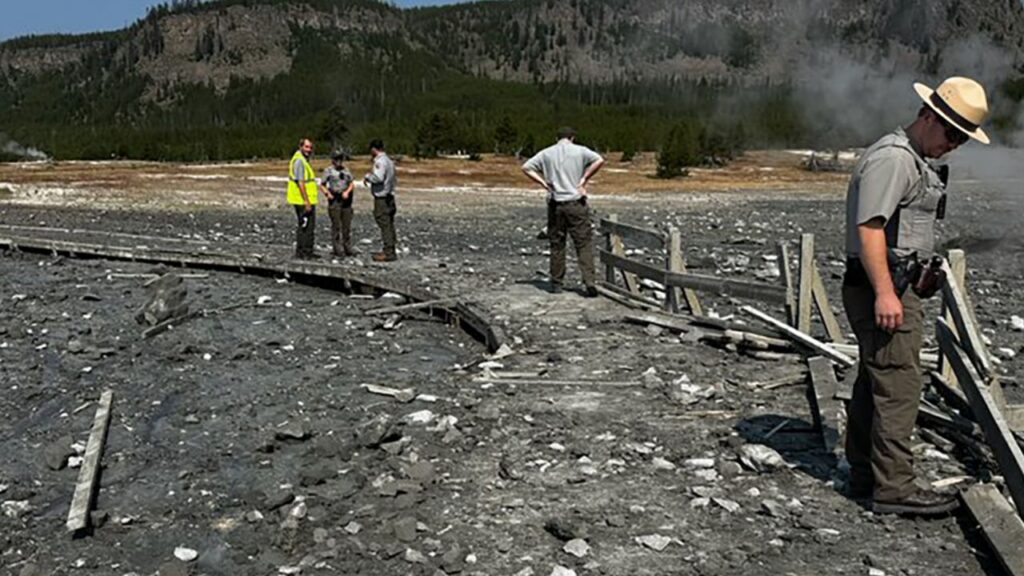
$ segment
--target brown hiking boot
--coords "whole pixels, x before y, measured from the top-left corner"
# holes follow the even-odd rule
[[[947,515],[957,509],[959,505],[957,497],[919,488],[915,488],[915,490],[906,496],[897,500],[875,500],[873,504],[873,511],[878,514],[895,514],[912,516],[935,517]]]
[[[376,262],[386,262],[395,261],[397,258],[395,254],[390,254],[382,252],[377,252],[372,255],[372,259]]]

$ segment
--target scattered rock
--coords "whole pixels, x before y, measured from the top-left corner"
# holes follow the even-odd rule
[[[1012,330],[1019,332],[1024,332],[1024,318],[1014,314],[1011,318],[1011,326]]]
[[[766,472],[781,468],[786,466],[786,462],[778,452],[767,446],[759,444],[745,444],[740,449],[740,459],[742,463],[750,469],[759,472]]]
[[[69,436],[65,436],[50,444],[44,451],[44,459],[47,466],[52,470],[59,471],[66,467],[69,457],[76,454],[75,450],[71,447],[73,443],[73,439]]]
[[[577,538],[569,541],[563,546],[563,551],[572,555],[578,558],[583,558],[589,553],[590,547],[586,541],[582,539]]]
[[[560,566],[555,566],[549,576],[576,576],[576,572],[574,570]]]
[[[310,433],[302,423],[293,422],[289,422],[280,426],[275,429],[275,438],[282,441],[293,440],[304,440],[310,437]]]
[[[400,542],[411,542],[416,540],[416,520],[412,517],[404,517],[394,522],[393,529],[395,536]]]
[[[2,509],[4,515],[10,518],[17,519],[23,516],[32,509],[28,500],[8,500],[0,504],[0,509]]]
[[[673,463],[661,457],[654,457],[652,460],[652,464],[654,468],[658,470],[663,470],[670,471],[676,469],[676,465]]]
[[[185,562],[191,562],[197,559],[199,555],[197,551],[193,549],[181,546],[174,548],[174,556],[179,560]]]
[[[656,551],[662,551],[668,546],[671,541],[669,537],[658,534],[652,534],[636,537],[635,539],[638,544]]]
[[[405,551],[404,560],[407,562],[415,564],[426,564],[428,560],[426,556],[420,552],[416,550],[410,548]]]

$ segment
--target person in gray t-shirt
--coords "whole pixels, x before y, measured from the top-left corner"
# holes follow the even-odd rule
[[[584,285],[584,295],[588,297],[597,296],[593,247],[593,236],[587,199],[587,184],[604,164],[603,158],[588,148],[575,143],[576,132],[570,128],[561,128],[558,133],[558,142],[539,152],[522,165],[522,169],[529,178],[546,190],[548,203],[548,233],[550,241],[550,267],[551,289],[553,293],[561,292],[565,274],[565,258],[567,235],[571,235],[577,254]]]

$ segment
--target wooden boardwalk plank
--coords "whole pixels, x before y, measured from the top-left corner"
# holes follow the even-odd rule
[[[1024,576],[1024,523],[1012,507],[995,486],[988,484],[978,484],[961,493],[962,500],[981,528],[982,532],[1009,576]]]
[[[980,382],[976,378],[966,353],[961,347],[946,320],[940,317],[936,323],[936,335],[943,353],[950,363],[966,396],[970,402],[974,415],[981,427],[987,442],[992,449],[1009,491],[1018,509],[1024,509],[1024,455],[1013,433],[1002,416],[986,385]]]
[[[69,531],[74,532],[86,529],[89,524],[89,514],[94,500],[100,467],[100,460],[105,446],[111,413],[112,397],[112,391],[108,390],[102,393],[99,402],[74,493],[66,525]]]

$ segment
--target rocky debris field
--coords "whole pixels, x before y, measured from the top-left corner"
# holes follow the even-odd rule
[[[968,516],[926,521],[874,515],[840,493],[846,477],[813,430],[804,386],[759,387],[805,370],[798,355],[758,360],[622,320],[629,310],[609,300],[545,293],[546,242],[537,238],[543,226],[543,204],[526,196],[466,192],[453,198],[413,194],[399,206],[401,261],[387,268],[365,262],[377,239],[368,213],[356,214],[362,256],[340,265],[401,276],[416,284],[472,302],[505,331],[507,347],[492,358],[469,336],[420,312],[376,317],[363,311],[402,300],[361,298],[284,281],[229,273],[181,270],[189,310],[232,309],[198,316],[148,340],[135,316],[154,296],[143,284],[166,269],[147,265],[6,252],[0,255],[0,447],[0,567],[9,574],[401,574],[615,575],[838,574],[862,575],[999,574],[997,564]],[[771,194],[594,198],[595,211],[654,228],[670,224],[682,229],[689,267],[705,273],[773,280],[774,243],[814,231],[820,268],[836,309],[842,260],[842,194]],[[943,238],[968,250],[969,283],[983,328],[1012,383],[1024,337],[1012,320],[1022,291],[1018,208],[1012,196],[981,187],[967,188],[951,200]],[[0,225],[75,228],[196,240],[244,251],[288,251],[293,222],[285,210],[131,211],[62,210],[0,204]],[[96,401],[103,389],[114,390],[114,407],[91,534],[72,540],[63,526]],[[932,482],[980,473],[973,462],[922,440],[915,445],[922,477]],[[704,306],[724,318],[736,312],[738,301],[710,297]],[[317,240],[326,241],[326,222],[321,223]]]

